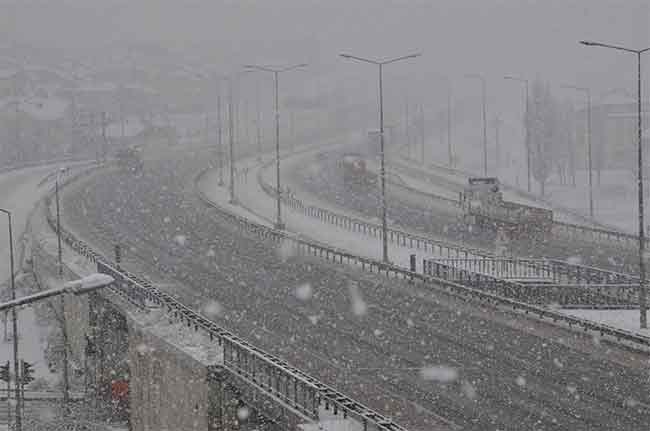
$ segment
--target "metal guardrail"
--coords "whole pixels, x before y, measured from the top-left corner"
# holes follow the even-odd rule
[[[555,259],[504,258],[500,257],[483,257],[471,259],[445,258],[433,260],[476,272],[487,273],[502,278],[525,278],[530,277],[551,279],[554,283],[595,284],[605,285],[610,284],[625,285],[637,287],[641,279],[630,275],[583,265],[578,265]]]
[[[433,258],[429,260],[469,271],[493,276],[497,278],[508,279],[526,280],[528,279],[540,281],[547,280],[553,282],[559,281],[556,277],[557,275],[551,266],[546,264],[546,260],[536,259],[508,258],[489,257],[482,258],[466,259],[450,258]]]
[[[545,280],[543,276],[552,276],[552,269],[548,267],[523,267],[528,276],[509,279],[501,278],[497,275],[484,272],[477,272],[463,266],[464,262],[459,262],[452,259],[423,259],[423,266],[425,274],[474,288],[483,290],[520,301],[540,305],[547,305],[556,304],[560,306],[569,305],[574,307],[581,303],[589,308],[635,308],[634,297],[631,293],[630,285],[610,284],[596,284],[588,285],[559,283],[553,282],[551,278]],[[501,266],[498,262],[489,263],[485,262],[476,266],[485,271],[487,265]],[[539,274],[539,279],[534,275]]]
[[[312,205],[307,205],[301,200],[282,192],[281,199],[283,203],[293,209],[301,212],[305,215],[353,232],[357,232],[380,239],[382,235],[382,226],[377,223],[372,223],[357,217],[350,216]],[[402,246],[439,254],[443,256],[461,258],[468,258],[472,256],[491,256],[491,254],[477,248],[467,247],[410,233],[390,227],[387,231],[389,242]],[[277,189],[264,181],[262,171],[273,162],[267,162],[259,170],[257,176],[258,183],[265,193],[273,198],[277,197]]]
[[[167,312],[196,330],[203,330],[224,349],[224,367],[234,375],[253,385],[259,390],[282,402],[286,407],[312,421],[318,420],[318,410],[321,405],[337,414],[340,410],[344,417],[353,417],[360,421],[364,430],[393,431],[407,431],[391,420],[321,382],[278,358],[259,349],[181,303],[170,295],[156,288],[149,282],[123,269],[112,265],[109,260],[76,237],[62,226],[60,234],[62,238],[71,248],[97,265],[98,270],[114,277],[117,282],[110,290],[136,306],[141,307],[148,302],[166,308]],[[295,245],[299,254],[322,257],[337,263],[356,263],[371,271],[385,271],[387,275],[401,276],[402,272],[399,268],[393,267],[304,241],[289,237],[286,233],[258,225],[224,210],[220,210],[223,216],[244,230],[255,233],[261,237],[275,242],[290,241]],[[51,195],[46,198],[47,219],[50,226],[56,233],[56,221],[50,210]],[[80,177],[76,175],[67,179],[61,186],[64,186]]]
[[[633,332],[620,329],[604,324],[563,314],[553,310],[524,302],[504,296],[509,290],[505,287],[496,294],[496,290],[489,292],[483,289],[452,282],[436,276],[415,273],[394,265],[356,256],[333,248],[312,244],[315,249],[320,249],[320,256],[329,261],[359,265],[362,270],[381,273],[383,271],[387,277],[393,276],[398,278],[421,282],[426,285],[456,296],[474,299],[522,312],[555,322],[562,322],[571,327],[575,325],[586,331],[598,332],[602,336],[608,336],[617,340],[635,344],[646,349],[650,347],[650,338]],[[306,206],[301,200],[283,195],[282,199],[285,204],[306,214],[348,229],[378,237],[382,233],[379,225],[312,206]],[[437,243],[427,238],[412,236],[408,233],[392,230],[393,234],[390,238],[393,242],[404,245],[408,242],[413,247],[433,250],[432,244],[438,247]],[[264,230],[278,232],[266,227],[233,215],[244,229],[254,233]],[[439,247],[458,257],[467,258],[472,249],[457,248],[443,242]],[[266,193],[273,197],[277,197],[275,188],[265,183],[258,172],[258,181]],[[202,200],[223,213],[227,212],[198,191]],[[486,253],[479,251],[483,257],[491,257]],[[494,283],[494,287],[499,287],[499,283]],[[197,179],[201,177],[206,172],[202,172]],[[285,234],[285,238],[292,238]]]

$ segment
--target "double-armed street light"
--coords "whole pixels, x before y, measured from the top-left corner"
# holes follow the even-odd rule
[[[524,84],[525,92],[524,122],[525,132],[526,167],[527,185],[527,190],[530,194],[531,190],[531,161],[530,138],[530,132],[529,117],[530,113],[529,98],[529,83],[528,79],[512,76],[504,76],[504,79],[509,80],[516,81]]]
[[[383,96],[383,66],[400,61],[414,58],[420,56],[420,53],[416,53],[385,60],[376,60],[345,54],[340,54],[341,57],[348,59],[372,64],[378,66],[379,76],[378,74],[379,88],[379,116],[380,130],[379,134],[380,142],[380,172],[381,194],[382,226],[382,257],[384,262],[389,263],[388,252],[387,225],[387,207],[385,191],[385,181],[386,177],[385,168],[384,121]]]
[[[644,219],[643,188],[643,160],[642,141],[643,137],[641,109],[641,55],[646,52],[650,51],[650,47],[639,50],[613,45],[590,41],[580,41],[580,43],[587,46],[607,48],[630,53],[635,54],[637,58],[637,107],[638,139],[637,157],[638,165],[638,217],[639,227],[638,231],[639,249],[639,266],[640,274],[639,291],[640,325],[641,328],[647,328],[647,316],[646,289],[645,285],[646,277],[645,264],[644,260],[645,248]]]
[[[588,175],[589,199],[589,211],[590,217],[594,218],[593,189],[592,148],[591,131],[591,91],[589,88],[570,85],[562,85],[562,88],[574,90],[585,94],[587,106],[586,105],[587,110],[586,117],[587,117],[586,126],[587,153]]]
[[[279,73],[286,72],[296,69],[306,67],[307,64],[302,63],[279,68],[259,65],[243,65],[248,71],[255,70],[272,73],[274,77],[274,94],[275,116],[275,129],[276,163],[276,200],[277,210],[275,228],[282,231],[285,227],[281,217],[281,192],[280,169],[280,131],[279,121],[280,117],[278,91],[278,87]]]
[[[487,161],[487,113],[486,88],[486,81],[485,77],[479,74],[474,73],[465,75],[466,78],[472,79],[476,79],[480,80],[481,84],[482,104],[482,114],[483,136],[483,175],[487,176],[488,172]]]

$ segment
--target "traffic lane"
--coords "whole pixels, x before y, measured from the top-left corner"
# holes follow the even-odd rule
[[[217,274],[211,274],[204,268],[197,268],[194,257],[180,254],[190,259],[186,265],[179,263],[177,250],[166,242],[170,237],[166,234],[162,236],[164,244],[151,242],[148,235],[141,235],[148,230],[128,224],[137,230],[127,231],[123,222],[118,229],[123,233],[121,242],[125,250],[125,257],[129,256],[132,264],[136,256],[146,259],[151,266],[148,270],[182,278],[182,284],[191,288],[170,292],[199,310],[206,305],[206,298],[215,297],[215,290],[233,289],[226,297],[233,298],[252,298],[255,294],[247,291],[245,286],[257,286],[253,283],[276,278],[273,266],[282,267],[281,263],[274,259],[255,260],[258,264],[253,266],[253,259],[237,254],[236,249],[223,255],[212,255],[215,265],[209,264],[208,268],[215,268]],[[433,430],[450,428],[441,425],[441,419],[432,412],[422,416],[420,407],[392,393],[386,393],[368,380],[358,384],[356,379],[342,386],[334,377],[324,381],[364,402],[369,401],[368,405],[387,414],[406,412],[414,425],[412,429]],[[233,310],[222,323],[259,345],[275,353],[282,353],[279,349],[286,344],[288,330],[271,337],[264,333],[264,343],[259,342],[259,314],[247,312],[256,305],[245,299],[241,307],[234,307],[224,302],[223,309]],[[100,244],[105,252],[111,254],[114,235],[104,228],[117,220],[108,215],[112,222],[101,221],[88,224],[89,220],[98,220],[91,204],[82,203],[75,207],[65,198],[64,217],[81,230],[82,236],[91,238],[95,244]],[[303,369],[320,378],[328,375],[327,368],[320,362],[324,356],[318,355],[308,358],[310,367]],[[239,276],[248,268],[258,268],[258,276],[252,283]],[[254,246],[262,246],[260,258],[267,256],[270,250],[266,245],[253,241]],[[228,233],[220,232],[217,238],[220,245],[228,241]],[[260,313],[273,315],[273,311],[267,306],[259,305]],[[130,220],[123,207],[113,207],[120,208],[118,219]],[[194,255],[209,255],[214,248],[209,247]],[[236,241],[246,241],[234,232]],[[292,352],[297,348],[291,344],[287,348]],[[100,213],[106,215],[111,213],[104,208]],[[286,285],[291,280],[283,279],[281,284]],[[333,371],[328,374],[335,377],[339,372]],[[216,253],[221,253],[224,248],[216,248]],[[206,292],[201,288],[205,286],[211,286]],[[232,267],[227,261],[233,261]],[[296,332],[296,326],[290,330]],[[128,240],[137,237],[136,241]]]
[[[231,325],[233,321],[238,321],[237,332],[245,331],[251,321],[259,324],[253,325],[253,329],[257,328],[261,322],[267,330],[275,325],[283,325],[296,319],[296,311],[292,308],[283,314],[279,313],[287,299],[278,303],[268,298],[264,299],[263,294],[267,289],[250,289],[250,286],[255,286],[264,280],[273,280],[285,286],[292,285],[291,278],[281,277],[277,279],[278,275],[271,270],[279,264],[273,259],[266,259],[258,262],[258,266],[262,271],[263,277],[250,279],[242,276],[247,275],[246,265],[251,265],[251,261],[238,256],[234,261],[245,261],[232,266],[224,263],[229,261],[227,254],[218,258],[215,254],[213,264],[219,264],[220,269],[213,274],[210,270],[210,263],[206,262],[201,266],[197,261],[196,256],[202,256],[210,247],[206,244],[196,250],[191,250],[191,261],[183,263],[182,258],[189,255],[181,253],[180,256],[175,256],[163,265],[175,268],[174,272],[181,281],[197,291],[202,291],[201,286],[208,286],[219,278],[229,280],[226,284],[234,286],[234,291],[227,291],[222,285],[217,293],[212,287],[202,293],[206,295],[210,294],[214,297],[218,293],[218,299],[228,304],[225,308],[237,310],[239,314],[235,314],[226,319],[225,323]],[[568,412],[563,406],[567,401],[555,394],[571,393],[567,388],[567,384],[561,382],[547,390],[534,390],[542,399],[535,400],[534,395],[527,394],[528,400],[523,403],[516,401],[522,397],[513,397],[502,394],[504,387],[507,393],[518,390],[514,385],[513,374],[524,369],[530,368],[530,361],[537,358],[531,358],[522,366],[509,365],[505,370],[496,369],[496,376],[499,383],[506,375],[510,384],[491,384],[486,391],[485,401],[480,409],[485,417],[496,416],[496,423],[515,426],[528,417],[534,418],[542,414],[545,406],[551,405],[555,398],[562,399],[561,403],[555,408],[549,409],[561,420],[559,427],[564,423],[570,423],[571,427],[566,429],[598,429],[587,423],[586,428],[580,428],[579,423],[572,423],[569,418],[573,410],[586,412],[584,421],[594,417],[604,420],[608,418],[599,418],[598,411],[607,411],[595,401],[584,400],[585,406],[572,407]],[[306,340],[299,336],[298,340],[302,340],[306,343],[311,339],[321,340],[314,346],[308,346],[307,350],[312,352],[321,357],[327,357],[328,353],[336,352],[334,358],[341,357],[349,357],[354,358],[354,354],[357,350],[362,356],[354,360],[348,368],[355,369],[361,364],[368,364],[368,358],[379,358],[375,365],[385,363],[391,356],[381,355],[371,350],[373,343],[367,344],[362,348],[362,340],[353,337],[354,333],[359,333],[359,328],[342,326],[345,331],[342,335],[334,337],[330,334],[336,329],[324,323],[330,320],[340,327],[345,324],[352,324],[345,319],[342,323],[338,322],[340,315],[340,307],[329,308],[325,305],[320,305],[316,311],[326,316],[326,311],[332,315],[331,319],[320,320],[316,329],[305,332]],[[479,386],[484,383],[480,378],[486,374],[479,358],[470,356],[466,351],[458,351],[456,347],[451,346],[446,350],[440,350],[446,352],[440,359],[448,360],[458,357],[473,358],[461,366],[470,370],[472,365],[478,364],[478,375],[474,378]],[[405,338],[402,333],[392,333],[389,328],[385,333],[387,338],[395,342],[401,339],[407,340],[406,347],[424,341],[426,345],[440,347],[445,345],[439,333],[431,341],[425,335],[419,335],[414,339]],[[152,244],[152,252],[160,248],[169,248],[167,242],[176,228],[162,236],[154,234],[160,229],[167,232],[166,225],[158,226],[152,230],[135,224],[134,228],[141,232],[150,232],[149,238],[162,238],[161,242]],[[521,348],[518,343],[502,345],[504,341],[500,338],[496,341],[494,350],[506,352],[506,356],[491,364],[488,358],[483,360],[489,365],[495,367],[506,358],[517,354]],[[302,317],[298,316],[298,321],[291,326],[281,326],[275,332],[279,340],[283,339],[282,334],[293,333],[300,334],[309,318],[319,314],[312,314],[306,317],[303,312]],[[372,327],[380,329],[387,319],[384,318],[368,322],[364,330],[369,331]],[[324,274],[306,281],[317,284],[321,280],[331,280],[332,275]],[[429,400],[427,406],[435,411],[440,409],[439,395],[437,399]],[[412,373],[407,373],[406,387],[417,388],[418,379],[411,381],[407,378],[413,378]],[[556,374],[560,376],[562,375],[554,369],[558,366],[553,363],[552,372],[539,376],[540,381]],[[136,218],[128,217],[129,213],[125,213],[125,208],[120,206],[119,216],[124,220],[136,220]],[[470,328],[462,333],[464,337],[475,333],[482,334],[480,328]],[[416,352],[417,365],[425,364],[426,356]],[[490,329],[488,325],[487,334],[503,333],[503,328],[499,327]],[[619,416],[606,422],[613,426],[621,425]],[[507,412],[507,418],[519,418],[514,422],[505,418],[499,419],[498,412]],[[426,309],[417,311],[415,315],[436,313],[435,310]],[[486,422],[470,417],[468,421],[479,420],[480,427],[491,426],[491,422]],[[585,361],[585,357],[578,355],[576,359],[570,361],[582,365]],[[521,332],[509,335],[508,339],[522,338]],[[269,322],[263,320],[265,316],[277,316],[275,321]],[[245,298],[242,303],[227,302],[233,298]],[[331,281],[320,288],[326,292],[332,286]],[[441,321],[427,323],[427,326],[441,326]],[[134,245],[137,249],[143,247],[142,241],[136,241]],[[277,297],[279,287],[268,289]],[[457,321],[449,330],[459,332]],[[302,272],[295,268],[289,272],[294,276]],[[562,351],[554,355],[561,358],[568,353]],[[202,244],[193,237],[189,244]],[[109,211],[104,208],[98,213],[110,215]],[[321,326],[325,327],[325,333],[321,334],[318,330]],[[603,366],[595,370],[595,374],[601,374]],[[534,377],[530,378],[531,382],[529,387],[534,387]],[[454,320],[448,315],[443,322]],[[295,345],[288,345],[287,350],[295,349]],[[252,305],[257,310],[249,314]],[[529,410],[537,410],[542,413],[535,414]],[[541,388],[548,387],[548,384],[541,384]],[[542,368],[548,369],[550,365],[543,365]],[[179,207],[189,208],[183,203]],[[539,418],[529,424],[533,426]],[[591,369],[591,365],[586,367],[587,371]],[[415,362],[407,357],[403,359]],[[268,347],[272,347],[277,343],[273,343]],[[250,298],[255,298],[252,304]],[[378,303],[382,299],[377,297]],[[516,413],[518,408],[521,413]],[[238,242],[241,238],[235,238]],[[406,307],[400,305],[400,309]],[[487,379],[495,379],[493,376]],[[486,405],[492,402],[492,406]],[[447,407],[448,411],[453,407]],[[412,398],[414,393],[410,392]],[[391,353],[394,358],[395,353]],[[402,393],[407,391],[402,389]],[[450,405],[454,405],[453,401]]]
[[[397,195],[388,193],[387,211],[389,224],[428,235],[441,236],[452,242],[463,242],[489,251],[494,248],[495,232],[468,232],[459,220],[457,210],[449,211],[438,205],[428,207]],[[551,256],[556,258],[578,260],[586,264],[616,271],[631,273],[638,273],[638,259],[633,249],[620,247],[615,244],[600,244],[574,238],[569,238],[556,232],[549,241],[531,243],[525,239],[509,241],[510,253],[522,257],[546,257]],[[316,171],[312,168],[303,166],[293,172],[285,172],[286,179],[293,189],[302,189],[331,205],[361,214],[379,223],[380,211],[379,200],[377,190],[345,187],[336,163],[331,160],[323,161],[325,168]]]
[[[39,186],[40,181],[55,171],[57,165],[47,165],[10,171],[0,174],[0,208],[8,210],[12,213],[12,222],[14,245],[14,252],[18,253],[19,239],[26,227],[28,215],[34,206],[47,192],[47,186]],[[0,213],[0,261],[0,280],[4,281],[9,278],[9,245],[6,215]],[[20,264],[16,259],[15,264],[18,268]]]

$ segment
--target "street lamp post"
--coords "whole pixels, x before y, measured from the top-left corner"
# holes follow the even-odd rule
[[[639,295],[640,317],[640,328],[647,328],[647,315],[646,292],[645,282],[646,275],[644,259],[645,249],[644,222],[643,185],[642,136],[641,97],[641,54],[650,51],[650,47],[644,49],[638,50],[591,41],[580,41],[582,45],[608,48],[635,54],[637,58],[637,80],[638,94],[637,103],[638,125],[638,206],[639,211],[638,215],[639,229],[639,266],[640,272]]]
[[[224,157],[222,137],[223,135],[222,114],[221,109],[222,105],[222,101],[221,88],[219,81],[217,79],[217,107],[216,111],[217,119],[217,137],[219,165],[219,180],[218,185],[223,187],[224,183],[223,170],[224,166],[223,155]]]
[[[228,100],[229,138],[230,181],[229,186],[230,195],[229,204],[236,204],[237,202],[235,195],[235,189],[234,144],[234,132],[235,134],[233,107],[233,89],[232,80],[228,78],[229,86]]]
[[[451,135],[452,137],[452,87],[451,80],[447,79],[448,88],[447,97],[447,140],[449,163],[449,167],[453,167],[453,162],[454,156],[453,158]]]
[[[380,151],[380,157],[381,161],[380,168],[381,198],[382,220],[382,257],[384,262],[389,263],[388,252],[387,227],[387,207],[385,191],[385,181],[386,177],[385,168],[384,128],[383,91],[383,66],[392,63],[417,57],[422,54],[417,53],[381,61],[369,59],[346,54],[339,54],[344,58],[372,64],[378,66],[379,94]]]
[[[61,328],[63,340],[63,400],[64,408],[63,410],[64,416],[67,416],[69,404],[69,377],[68,354],[68,336],[65,312],[65,302],[64,297],[61,297]],[[60,178],[62,174],[66,173],[68,169],[62,166],[57,173],[55,184],[56,216],[57,236],[58,273],[59,279],[63,278],[62,248],[60,222],[60,209],[59,188]]]
[[[15,396],[16,400],[15,411],[15,427],[17,431],[22,429],[21,407],[20,372],[18,348],[18,331],[17,312],[14,307],[12,310],[13,342],[14,369],[15,379]],[[5,213],[8,218],[8,227],[10,258],[10,281],[11,299],[15,301],[16,297],[14,266],[13,234],[12,229],[12,216],[10,211],[0,208],[0,212]]]
[[[307,67],[307,64],[297,64],[281,68],[275,68],[257,65],[245,65],[244,68],[251,70],[255,69],[266,72],[272,73],[274,77],[274,95],[275,117],[275,133],[276,155],[276,198],[277,210],[275,228],[280,230],[284,230],[285,226],[281,218],[281,192],[280,169],[280,129],[279,122],[280,116],[279,109],[278,86],[279,74],[285,72],[299,68]]]
[[[257,150],[257,158],[258,162],[262,162],[262,144],[261,121],[260,98],[259,78],[256,82],[256,89],[255,87],[256,92],[255,96],[256,98],[256,128]]]
[[[15,298],[8,302],[0,303],[0,311],[4,311],[36,302],[56,296],[63,295],[69,293],[76,295],[81,295],[90,293],[94,291],[111,285],[114,281],[112,276],[105,274],[96,273],[77,280],[67,282],[61,287],[44,290],[34,294],[29,295],[19,298]]]
[[[523,83],[525,87],[525,111],[524,115],[525,137],[526,160],[527,180],[527,190],[530,194],[531,190],[531,162],[530,139],[529,115],[530,111],[529,100],[529,80],[512,76],[505,76],[504,79],[509,80],[517,81]]]
[[[590,217],[594,218],[593,189],[592,158],[591,124],[591,93],[590,88],[567,85],[563,85],[562,88],[572,89],[584,93],[586,97],[587,105],[587,110],[586,117],[587,115],[586,127],[587,149],[588,175],[589,197],[589,211]]]
[[[478,79],[481,81],[482,101],[482,113],[483,135],[483,173],[486,177],[488,172],[487,161],[487,127],[486,86],[486,79],[482,75],[476,74],[468,74],[465,78]]]

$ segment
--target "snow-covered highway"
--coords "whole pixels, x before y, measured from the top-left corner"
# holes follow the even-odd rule
[[[638,386],[644,372],[644,356],[631,353],[567,330],[488,307],[469,304],[441,295],[416,289],[405,283],[326,264],[318,260],[299,258],[233,228],[194,195],[193,180],[201,166],[200,155],[193,160],[163,160],[147,164],[144,176],[136,177],[112,172],[88,179],[70,189],[65,198],[64,217],[69,227],[109,256],[116,240],[125,246],[125,265],[166,281],[163,286],[187,304],[200,309],[212,300],[220,304],[215,320],[259,346],[287,359],[293,364],[416,431],[460,426],[464,429],[636,429],[650,420],[648,391]],[[257,182],[249,171],[248,185]],[[601,388],[618,388],[604,395]],[[238,195],[245,207],[251,204]]]

